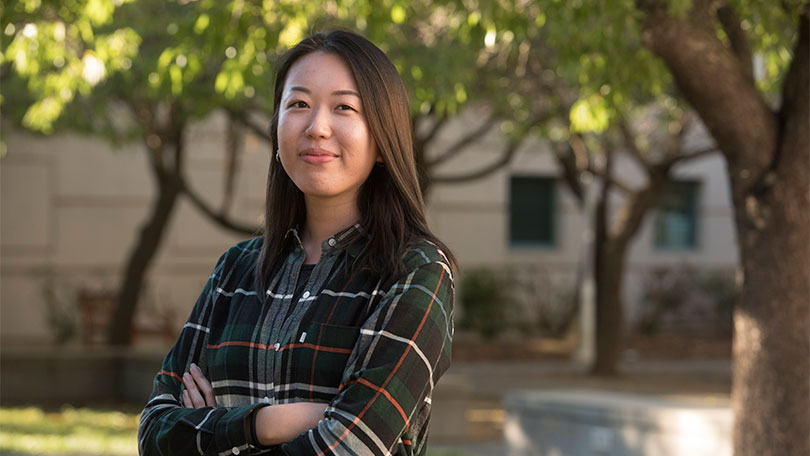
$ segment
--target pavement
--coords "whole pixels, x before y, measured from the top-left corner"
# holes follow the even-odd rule
[[[686,397],[719,404],[728,404],[731,384],[731,361],[722,360],[637,360],[621,362],[617,376],[591,376],[575,363],[564,361],[455,362],[436,387],[433,404],[433,412],[428,456],[500,456],[508,454],[503,435],[503,425],[506,414],[503,400],[511,392],[525,390],[586,389],[627,392],[653,396]]]

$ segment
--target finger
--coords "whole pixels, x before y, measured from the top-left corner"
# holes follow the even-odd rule
[[[190,408],[192,407],[191,402],[191,400],[187,390],[184,390],[182,396],[182,403],[183,407]]]
[[[189,395],[191,399],[193,409],[194,408],[200,408],[205,407],[205,402],[198,388],[191,375],[188,372],[183,375],[183,382]]]
[[[198,387],[201,391],[205,400],[206,405],[214,407],[216,406],[216,400],[211,383],[206,379],[201,370],[196,364],[192,363],[190,367],[190,372]]]

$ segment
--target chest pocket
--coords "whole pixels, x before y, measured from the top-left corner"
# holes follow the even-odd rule
[[[316,398],[322,395],[324,399],[330,399],[335,395],[340,384],[350,355],[358,338],[360,328],[347,326],[331,325],[315,322],[304,325],[299,329],[297,342],[291,354],[291,361],[294,383],[310,385],[310,398]]]

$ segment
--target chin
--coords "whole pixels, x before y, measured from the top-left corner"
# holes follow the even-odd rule
[[[305,187],[298,187],[306,197],[325,198],[335,197],[340,195],[344,192],[334,190],[334,189],[315,186],[309,186]]]

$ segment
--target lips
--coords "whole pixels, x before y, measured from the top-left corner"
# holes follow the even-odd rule
[[[299,155],[303,161],[312,164],[319,164],[326,163],[335,159],[339,156],[331,152],[323,149],[313,148],[308,148],[299,153]]]

